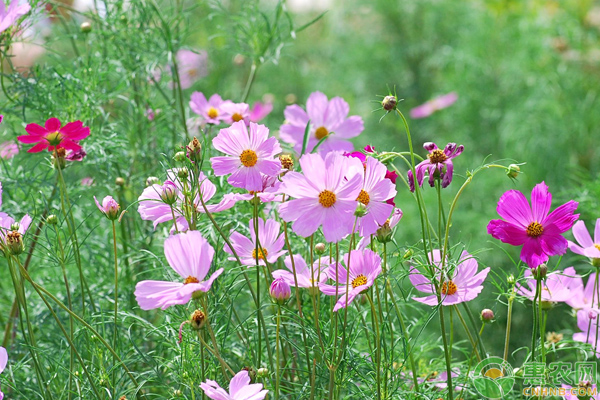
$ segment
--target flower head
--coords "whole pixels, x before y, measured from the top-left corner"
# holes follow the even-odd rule
[[[259,191],[263,188],[262,175],[273,176],[277,175],[281,169],[281,163],[274,157],[281,152],[281,148],[276,138],[268,137],[269,131],[265,126],[252,123],[247,128],[243,121],[233,123],[229,128],[221,129],[218,135],[213,139],[214,148],[228,155],[210,158],[216,176],[231,175],[228,179],[228,183],[235,187],[243,188],[250,191]]]
[[[280,136],[282,140],[292,145],[299,154],[302,150],[305,131],[310,120],[309,139],[306,152],[310,153],[320,140],[325,139],[319,148],[319,153],[323,154],[333,151],[353,151],[353,145],[348,139],[358,136],[363,131],[364,127],[362,118],[358,116],[348,116],[349,110],[349,104],[340,97],[328,100],[327,96],[320,92],[314,92],[308,98],[305,111],[298,105],[287,106],[284,112],[286,121],[280,128]]]
[[[577,276],[574,267],[567,267],[564,271],[560,272],[549,273],[542,281],[542,286],[541,295],[542,301],[549,302],[566,302],[571,298],[572,294],[571,288],[577,283],[576,278]],[[531,270],[527,270],[525,273],[526,282],[527,286],[516,283],[515,287],[517,294],[524,296],[531,300],[535,297],[537,281],[533,276]]]
[[[234,122],[243,121],[247,126],[250,121],[250,112],[249,105],[245,103],[235,103],[231,101],[225,101],[221,106],[223,113],[223,121],[228,124],[233,124]]]
[[[595,350],[597,358],[600,358],[600,335],[597,334],[600,332],[600,310],[596,309],[582,309],[577,312],[577,327],[583,332],[577,332],[573,334],[573,340],[579,342],[591,344]]]
[[[499,219],[490,221],[487,228],[489,234],[505,243],[517,246],[523,245],[520,257],[529,267],[534,268],[547,261],[550,256],[565,254],[568,244],[567,240],[561,235],[572,227],[579,215],[574,213],[578,205],[576,201],[570,201],[560,206],[549,214],[552,198],[546,185],[543,181],[534,187],[531,194],[531,207],[523,194],[516,190],[510,190],[503,194],[498,202],[497,211],[504,220]]]
[[[269,390],[263,390],[263,385],[259,383],[255,384],[251,384],[251,380],[247,370],[242,370],[235,375],[231,380],[229,386],[229,393],[224,389],[219,386],[217,382],[209,379],[205,382],[201,383],[200,386],[206,396],[214,400],[263,400],[266,396]]]
[[[450,93],[437,97],[421,105],[410,110],[410,116],[416,119],[425,118],[431,115],[435,112],[442,109],[449,107],[457,101],[458,97],[454,91]]]
[[[81,149],[75,151],[71,150],[68,151],[65,156],[65,160],[72,161],[82,161],[87,155],[86,151],[82,148],[79,148]]]
[[[21,218],[20,222],[16,223],[15,219],[4,212],[0,212],[0,246],[7,248],[12,247],[16,249],[18,246],[22,245],[22,237],[25,233],[32,222],[32,218],[27,214]],[[0,208],[2,204],[2,186],[0,182]],[[20,245],[18,242],[20,239]]]
[[[216,125],[223,121],[223,113],[222,106],[224,102],[218,94],[213,94],[208,101],[202,92],[194,92],[191,96],[190,109],[195,113],[201,116],[203,123],[214,124]]]
[[[207,75],[207,62],[208,56],[206,51],[195,52],[187,49],[182,49],[178,51],[176,56],[178,65],[178,72],[180,83],[182,89],[187,89],[191,87],[193,83]]]
[[[327,276],[339,285],[335,286],[324,283],[319,284],[320,291],[327,295],[338,295],[340,296],[333,310],[335,312],[351,303],[358,295],[367,290],[374,284],[375,280],[381,273],[381,260],[380,256],[369,249],[363,250],[353,250],[348,254],[344,254],[344,263],[349,269],[349,271],[340,264],[334,264],[327,269]]]
[[[10,159],[12,158],[19,153],[19,149],[17,144],[11,141],[7,141],[0,144],[0,158],[5,159]]]
[[[597,378],[594,376],[589,376],[588,380],[580,381],[576,386],[572,386],[565,384],[560,385],[565,391],[564,400],[578,400],[582,399],[591,400],[600,400],[600,393],[598,393],[597,385],[593,381]]]
[[[594,290],[596,273],[589,274],[589,276],[586,284],[584,288],[582,276],[576,275],[570,279],[569,288],[570,293],[565,301],[568,305],[575,309],[579,309],[598,308],[600,300],[598,299]]]
[[[237,232],[233,231],[230,236],[230,239],[233,249],[245,266],[252,267],[258,265],[266,265],[265,261],[270,264],[274,263],[286,252],[282,250],[284,243],[284,237],[280,233],[280,223],[271,219],[264,221],[260,217],[257,221],[258,227],[258,236],[260,245],[257,252],[257,244],[254,224],[256,220],[250,219],[249,226],[251,240]],[[234,254],[231,248],[225,243],[224,250],[229,254]],[[236,257],[229,257],[229,260],[236,261]]]
[[[363,182],[362,176],[355,173],[346,180],[346,175],[349,171],[349,159],[337,153],[329,153],[324,158],[319,154],[305,154],[299,160],[303,173],[290,171],[283,177],[281,191],[287,195],[296,198],[280,205],[279,210],[281,218],[288,222],[294,221],[293,228],[294,232],[303,237],[311,236],[321,225],[327,242],[336,242],[352,232],[355,219],[354,214]]]
[[[20,142],[28,144],[38,143],[27,151],[33,153],[42,151],[46,149],[50,151],[60,148],[76,151],[82,149],[78,142],[86,138],[90,133],[89,127],[84,127],[81,121],[70,122],[63,126],[58,118],[49,118],[46,122],[44,127],[34,123],[28,124],[25,129],[28,135],[23,135],[16,137]]]
[[[8,0],[10,4],[6,6],[4,1],[0,2],[0,33],[6,30],[15,24],[18,19],[30,11],[31,7],[28,2],[24,2],[24,4],[18,4],[23,3],[18,0]],[[1,117],[0,120],[1,123]]]
[[[577,221],[573,226],[573,234],[579,245],[568,240],[568,247],[573,252],[591,258],[593,263],[596,260],[600,261],[600,217],[596,221],[594,236],[594,240],[592,241],[591,237],[585,225],[585,221]]]
[[[277,302],[281,303],[287,300],[291,297],[291,289],[289,284],[282,278],[275,278],[272,283],[269,290],[270,296]]]
[[[112,196],[107,196],[103,199],[102,204],[99,203],[95,196],[94,197],[95,203],[100,211],[110,220],[114,220],[118,219],[119,215],[120,206]]]
[[[301,255],[297,254],[293,256],[293,265],[291,256],[287,256],[284,261],[285,266],[287,270],[280,269],[273,271],[272,276],[275,278],[280,278],[287,282],[290,286],[296,286],[300,288],[306,288],[312,293],[318,292],[319,284],[321,283],[325,283],[328,277],[326,270],[330,265],[329,258],[328,256],[315,260],[312,266],[308,267],[307,263]]]
[[[141,281],[136,286],[135,293],[136,299],[141,309],[148,310],[158,308],[165,309],[176,304],[186,304],[195,292],[208,292],[216,278],[223,273],[223,268],[218,268],[206,281],[209,272],[214,254],[214,249],[198,231],[190,231],[171,236],[165,240],[164,249],[166,258],[170,266],[182,279],[178,282],[170,282],[150,280]]]
[[[443,150],[439,149],[435,143],[431,142],[426,142],[423,147],[429,152],[427,159],[418,164],[415,168],[418,186],[423,186],[424,177],[426,172],[428,173],[430,186],[434,187],[436,178],[441,179],[442,188],[446,188],[451,183],[453,175],[453,164],[452,159],[460,155],[465,147],[461,145],[457,146],[456,143],[448,143]],[[408,179],[411,191],[415,190],[415,184],[412,170],[408,170]]]

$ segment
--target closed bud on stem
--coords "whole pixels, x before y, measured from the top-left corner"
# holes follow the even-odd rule
[[[187,159],[185,152],[181,151],[180,151],[174,155],[173,159],[178,162],[182,162],[186,161],[186,157]]]
[[[382,106],[385,111],[392,111],[396,108],[397,104],[397,97],[392,95],[385,96],[382,102]]]
[[[53,167],[56,168],[64,169],[66,164],[65,163],[66,150],[63,148],[57,148],[52,154],[51,159]]]
[[[326,245],[323,243],[317,243],[315,246],[314,250],[317,255],[321,255],[325,253],[326,249]]]
[[[125,179],[121,177],[117,177],[115,180],[116,187],[117,186],[121,187],[125,186]]]
[[[515,284],[515,278],[513,274],[510,274],[507,278],[507,283],[512,286],[513,285]]]
[[[547,274],[548,270],[548,269],[547,265],[543,263],[544,264],[541,264],[536,268],[532,271],[532,274],[535,279],[540,280],[545,278]]]
[[[165,203],[169,205],[173,205],[177,201],[178,197],[179,190],[175,184],[171,181],[167,181],[163,184],[160,196],[161,200]]]
[[[281,161],[282,168],[289,170],[292,170],[294,166],[294,161],[291,155],[287,154],[283,154],[279,156],[280,163]]]
[[[257,372],[257,377],[260,378],[264,378],[268,377],[269,373],[268,369],[266,368],[259,368]]]
[[[189,176],[189,172],[187,168],[180,168],[179,170],[178,168],[177,174],[178,178],[182,180],[187,180],[188,176]]]
[[[18,255],[24,252],[24,246],[22,236],[22,234],[17,231],[12,231],[7,233],[5,238],[6,242],[6,246],[11,255]]]
[[[507,171],[506,173],[508,177],[512,179],[516,179],[518,176],[520,172],[520,168],[519,165],[515,164],[510,164],[507,169]]]
[[[361,203],[359,203],[355,211],[354,215],[357,217],[362,217],[366,215],[367,213],[367,209],[365,205]]]
[[[46,218],[46,223],[50,225],[57,225],[58,223],[58,218],[56,215],[52,214]]]
[[[591,261],[592,266],[597,267],[595,268],[599,268],[600,266],[600,258],[592,258]]]
[[[187,156],[191,161],[196,163],[197,162],[201,161],[202,155],[202,147],[199,141],[195,136],[192,141],[190,141],[187,147]]]
[[[207,318],[206,314],[203,311],[199,310],[195,310],[190,316],[190,324],[193,330],[199,330],[203,328],[206,322]]]
[[[92,28],[91,24],[87,21],[82,23],[81,22],[80,29],[83,33],[87,33],[91,32]]]
[[[272,283],[270,287],[269,292],[273,300],[279,304],[285,303],[291,296],[291,289],[289,285],[281,278],[276,278]]]
[[[151,176],[147,178],[145,184],[146,182],[146,186],[151,186],[155,184],[160,184],[160,182],[159,178],[152,176]]]
[[[119,216],[120,206],[115,199],[110,196],[106,196],[103,200],[101,205],[98,201],[94,195],[94,199],[98,208],[108,219],[112,221],[117,220]]]
[[[381,243],[386,243],[391,241],[392,237],[392,228],[390,227],[389,220],[387,220],[376,232],[376,239]]]
[[[489,309],[485,309],[481,311],[480,319],[481,317],[482,322],[486,323],[490,323],[494,321],[495,317],[493,311]]]

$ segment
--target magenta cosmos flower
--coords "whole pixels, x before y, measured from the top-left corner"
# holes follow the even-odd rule
[[[330,153],[323,158],[320,154],[305,154],[299,160],[303,173],[290,171],[282,179],[281,191],[287,195],[296,198],[280,205],[279,210],[281,218],[288,222],[294,222],[293,227],[294,232],[303,237],[311,236],[321,225],[327,242],[336,242],[352,232],[355,219],[354,213],[357,206],[357,199],[362,187],[362,177],[355,173],[347,180],[345,174],[349,171],[350,160],[340,154]]]
[[[4,0],[0,1],[0,33],[6,30],[15,24],[18,19],[30,11],[31,7],[28,2],[20,2],[25,4],[19,5],[20,1],[18,0],[14,0],[10,1],[8,7],[5,4]]]
[[[573,289],[577,283],[576,280],[577,276],[574,267],[567,267],[564,271],[549,273],[546,278],[542,281],[542,301],[553,302],[567,302],[573,294]],[[537,281],[532,275],[531,270],[526,270],[524,276],[527,279],[526,286],[516,282],[515,286],[517,294],[527,297],[529,300],[533,300],[536,292]]]
[[[435,184],[435,178],[440,178],[441,182],[442,188],[446,188],[451,183],[453,175],[453,164],[452,159],[460,155],[465,147],[461,145],[457,146],[456,143],[448,143],[443,150],[439,149],[435,143],[431,142],[426,142],[423,146],[429,153],[427,159],[418,164],[415,169],[418,185],[422,187],[426,172],[429,176],[429,183],[432,188]],[[408,177],[410,190],[414,192],[415,186],[412,170],[408,170]]]
[[[553,212],[549,213],[552,197],[543,181],[534,187],[531,194],[531,207],[523,194],[516,190],[510,190],[503,194],[498,202],[497,211],[504,220],[499,219],[490,221],[487,228],[489,234],[505,243],[517,246],[523,245],[520,257],[529,267],[534,268],[547,261],[550,256],[565,254],[568,244],[567,240],[561,235],[572,227],[580,214],[573,214],[579,204],[574,201],[570,201],[556,208]]]
[[[178,72],[180,83],[182,89],[188,89],[198,80],[206,76],[207,74],[207,62],[208,56],[206,51],[195,52],[187,49],[183,49],[178,51],[176,56],[178,65]]]
[[[453,271],[446,262],[446,267],[451,275],[441,277],[442,285],[440,294],[442,301],[442,305],[452,305],[470,301],[476,298],[483,288],[482,284],[489,272],[490,268],[486,268],[477,274],[478,266],[477,261],[468,252],[463,251]],[[431,294],[425,297],[413,297],[413,300],[432,306],[438,305],[438,300],[435,287],[431,280],[423,275],[413,266],[410,270],[409,278],[414,287],[419,291]],[[441,266],[441,253],[439,249],[435,249],[429,253],[429,257],[438,270]]]
[[[282,140],[292,145],[299,154],[302,150],[303,140],[307,124],[310,122],[309,139],[306,152],[310,153],[319,141],[325,138],[318,150],[323,154],[333,151],[352,151],[354,147],[348,139],[358,136],[364,129],[363,119],[357,115],[348,117],[349,109],[348,103],[340,97],[335,97],[329,101],[326,95],[320,92],[314,92],[308,98],[305,111],[298,105],[287,106],[284,112],[286,122],[280,127],[280,136]]]
[[[340,295],[333,310],[337,312],[340,308],[344,308],[349,304],[360,294],[366,291],[374,284],[375,280],[381,273],[381,260],[380,256],[369,249],[364,250],[354,250],[349,253],[344,255],[344,265],[349,266],[349,271],[340,264],[334,264],[327,269],[327,273],[328,277],[337,283],[337,286],[331,285],[324,283],[319,284],[320,291],[327,295]]]
[[[195,113],[201,116],[203,123],[213,124],[218,125],[223,119],[223,113],[222,106],[224,102],[218,94],[213,94],[208,101],[202,92],[194,92],[191,96],[190,109]]]
[[[280,269],[272,272],[272,276],[275,278],[280,278],[286,281],[286,283],[292,287],[296,287],[296,281],[297,283],[297,287],[308,289],[311,294],[318,292],[320,283],[325,283],[328,277],[326,270],[330,265],[329,256],[325,256],[314,261],[313,265],[309,267],[303,257],[296,253],[293,257],[294,264],[292,266],[292,260],[290,256],[287,256],[284,261],[285,266],[287,270]],[[296,280],[294,277],[294,268],[296,275]]]
[[[200,388],[203,390],[205,395],[211,399],[216,400],[263,400],[266,396],[269,390],[263,390],[263,385],[258,383],[256,384],[252,384],[247,370],[242,370],[235,375],[230,382],[229,387],[229,393],[224,389],[219,386],[217,382],[207,379],[207,381],[200,384]]]
[[[593,242],[587,229],[584,221],[577,221],[573,226],[573,234],[579,245],[575,244],[574,242],[568,241],[568,248],[575,253],[585,256],[591,259],[600,259],[600,218],[597,218],[595,226],[594,238]]]
[[[34,123],[28,124],[25,129],[28,135],[23,135],[16,137],[20,142],[28,144],[38,143],[27,151],[33,153],[42,151],[46,149],[53,152],[55,148],[63,148],[75,151],[82,149],[78,142],[89,136],[90,132],[89,127],[84,127],[81,121],[70,122],[63,126],[58,118],[49,118],[46,122],[44,127]]]
[[[600,358],[600,335],[597,335],[597,332],[600,332],[600,326],[599,328],[600,321],[599,317],[600,317],[598,309],[582,309],[577,312],[577,327],[583,332],[577,332],[573,334],[573,340],[579,342],[591,344],[598,358]]]
[[[271,219],[264,221],[260,217],[258,220],[258,235],[260,246],[257,253],[256,249],[257,245],[254,224],[254,218],[249,221],[250,239],[234,231],[231,232],[230,239],[233,249],[240,259],[243,265],[250,267],[256,266],[257,262],[261,265],[265,265],[265,259],[270,264],[275,263],[279,257],[286,253],[281,251],[284,245],[284,236],[280,234],[280,223]],[[233,252],[226,243],[224,249],[227,253],[233,255]],[[229,261],[236,261],[236,257],[229,257]]]
[[[458,95],[454,92],[453,92],[437,97],[425,103],[410,110],[410,116],[415,119],[425,118],[431,115],[435,112],[442,109],[449,107],[457,101]]]
[[[248,128],[242,120],[233,124],[229,128],[221,129],[218,135],[213,140],[213,147],[229,156],[214,157],[210,159],[216,176],[231,174],[227,181],[230,185],[252,191],[259,191],[263,188],[262,175],[275,176],[281,171],[281,163],[274,157],[281,152],[281,148],[276,138],[268,137],[269,131],[267,127],[252,122]]]
[[[9,141],[0,144],[0,158],[5,159],[10,159],[12,158],[19,153],[19,149],[17,144],[13,142]]]
[[[205,281],[209,272],[214,254],[214,249],[198,231],[190,231],[171,236],[165,240],[164,249],[166,258],[170,266],[182,279],[178,282],[172,282],[149,280],[142,281],[137,284],[135,290],[136,299],[141,309],[148,310],[158,308],[165,309],[171,306],[186,304],[195,292],[208,292],[216,278],[223,273],[223,267],[217,270]]]
[[[565,301],[570,306],[575,309],[579,309],[598,308],[599,300],[595,288],[595,283],[596,273],[591,273],[584,288],[583,280],[581,276],[575,276],[570,279],[569,290],[570,293]]]
[[[0,374],[3,372],[6,367],[8,361],[8,357],[6,349],[4,347],[0,347]],[[0,389],[0,400],[4,399],[4,395]]]

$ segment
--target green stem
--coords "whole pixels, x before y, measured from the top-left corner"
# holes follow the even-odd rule
[[[513,304],[515,297],[514,287],[511,287],[511,291],[508,300],[507,323],[506,329],[505,340],[504,352],[503,357],[505,361],[508,361],[509,343],[511,329],[512,317]]]
[[[114,349],[118,349],[118,280],[119,276],[118,271],[118,261],[117,244],[116,227],[115,220],[112,220],[113,245],[114,259],[114,338],[113,345]],[[116,396],[117,390],[116,368],[113,372],[113,386]],[[113,356],[113,362],[116,366],[116,360]]]

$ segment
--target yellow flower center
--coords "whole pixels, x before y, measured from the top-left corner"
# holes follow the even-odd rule
[[[189,276],[184,280],[184,284],[186,285],[190,283],[199,283],[199,281],[196,277],[190,276]]]
[[[600,244],[594,244],[594,247],[600,251]]]
[[[329,132],[324,126],[320,126],[322,127],[317,128],[315,132],[315,137],[319,140],[320,140],[328,136]]]
[[[241,153],[240,158],[240,160],[245,167],[252,167],[257,164],[258,158],[256,152],[252,150],[245,150]]]
[[[242,115],[238,113],[234,113],[232,116],[232,120],[235,122],[237,122],[241,120],[243,120],[243,116]]]
[[[59,145],[62,140],[62,136],[60,132],[54,132],[47,134],[45,138],[49,143],[50,145],[54,146]]]
[[[370,196],[369,195],[366,191],[362,190],[361,191],[357,199],[360,203],[364,204],[365,206],[369,204],[370,200]]]
[[[361,274],[356,277],[356,278],[352,280],[351,284],[353,289],[360,286],[364,285],[367,283],[367,279],[365,275]]]
[[[443,151],[444,150],[437,149],[433,151],[429,154],[428,155],[428,159],[429,157],[431,163],[441,163],[447,160],[448,158]]]
[[[216,108],[212,107],[210,107],[207,113],[208,117],[212,119],[214,119],[218,117],[219,116],[219,112]]]
[[[455,283],[451,280],[447,281],[442,284],[441,293],[445,295],[452,295],[456,293],[458,288],[457,287]]]
[[[323,207],[328,208],[332,207],[335,204],[336,200],[336,194],[328,190],[323,190],[319,195],[319,202]]]
[[[199,75],[198,70],[197,68],[190,68],[188,71],[188,76],[192,77],[192,78],[197,76]]]
[[[534,238],[538,237],[542,234],[544,230],[542,225],[537,222],[533,222],[528,225],[528,226],[526,230],[527,235]]]
[[[252,252],[252,258],[258,261],[258,260],[262,260],[264,261],[268,255],[268,251],[265,249],[260,249],[259,247],[258,251],[258,255],[257,257],[256,250],[257,249],[253,249]]]

